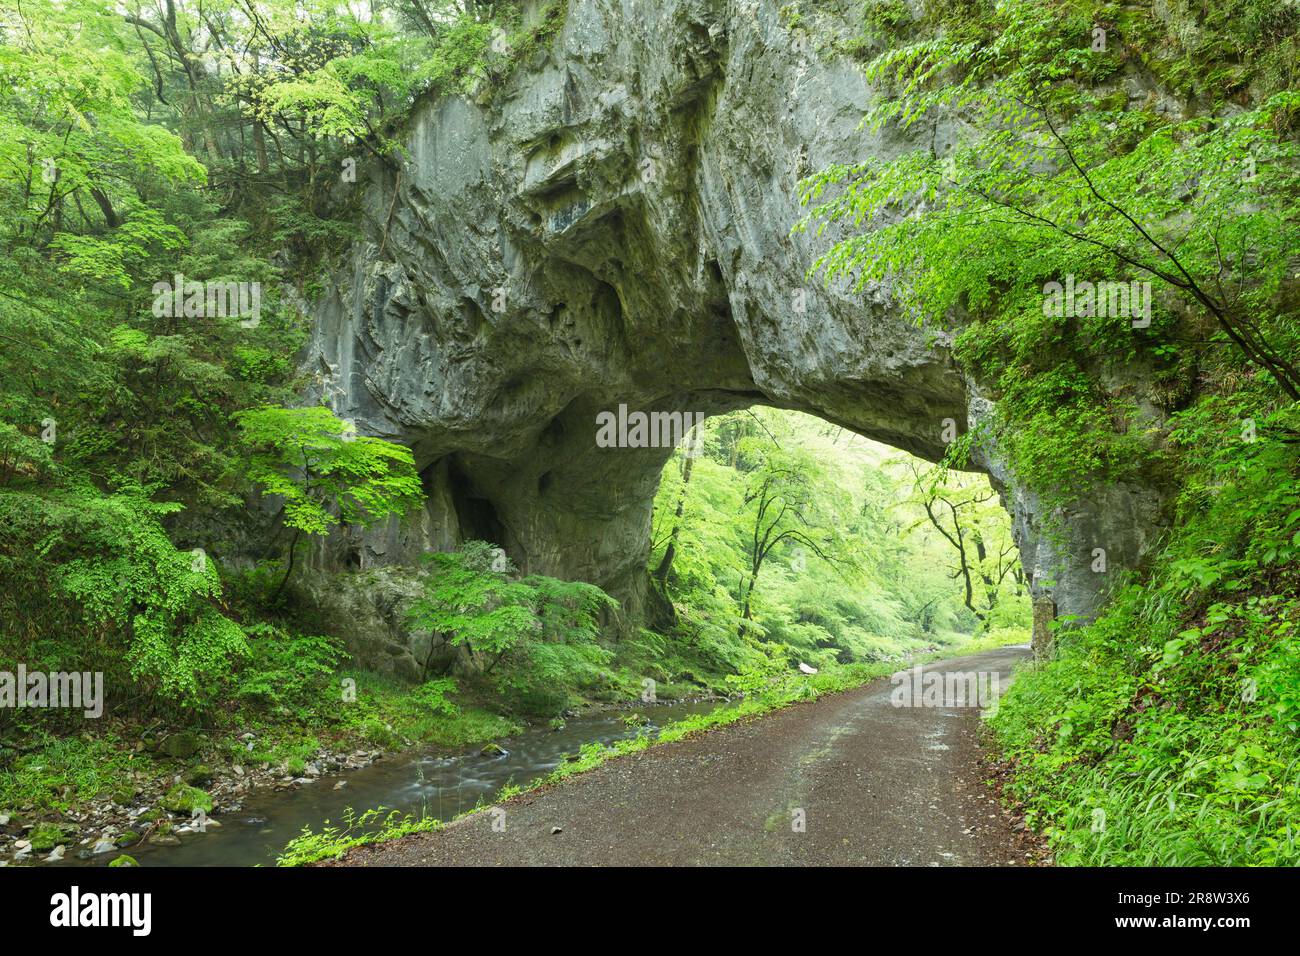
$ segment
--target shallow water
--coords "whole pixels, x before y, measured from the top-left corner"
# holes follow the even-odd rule
[[[308,826],[319,831],[326,820],[338,823],[349,806],[358,812],[379,807],[448,820],[482,802],[486,803],[507,784],[522,785],[550,773],[569,754],[592,742],[608,743],[636,736],[640,728],[627,726],[621,718],[628,712],[609,712],[571,719],[561,731],[540,727],[500,742],[509,754],[497,757],[482,757],[477,749],[457,756],[418,750],[383,759],[363,769],[324,776],[295,790],[277,791],[269,788],[247,794],[238,812],[212,814],[221,825],[205,833],[180,834],[181,846],[143,846],[125,849],[142,866],[241,866],[272,865],[286,844]],[[637,710],[652,721],[647,728],[653,734],[669,722],[718,708],[718,700],[645,706]],[[66,859],[65,865],[105,865],[119,854],[108,853],[89,861]],[[338,780],[347,780],[346,788],[332,789]]]

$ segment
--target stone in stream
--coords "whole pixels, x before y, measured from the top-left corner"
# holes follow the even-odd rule
[[[57,825],[45,823],[34,827],[28,837],[31,849],[36,852],[44,852],[52,850],[66,839],[66,835],[63,829]]]
[[[172,788],[161,800],[162,807],[170,812],[192,814],[196,809],[207,813],[213,810],[214,804],[210,795],[197,788],[181,784]]]
[[[486,745],[480,750],[480,755],[487,757],[502,758],[508,756],[509,752],[498,744],[494,742]]]

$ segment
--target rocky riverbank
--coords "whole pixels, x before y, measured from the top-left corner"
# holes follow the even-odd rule
[[[339,774],[365,767],[386,755],[384,750],[363,746],[349,746],[346,740],[276,764],[257,761],[260,735],[247,731],[232,738],[214,738],[195,731],[177,731],[158,738],[145,736],[136,741],[123,762],[138,766],[121,774],[120,787],[107,796],[79,803],[58,814],[26,808],[0,808],[0,866],[58,862],[74,857],[84,861],[102,857],[118,865],[129,865],[129,851],[142,845],[178,845],[183,834],[222,827],[221,817],[239,815],[246,797],[256,789],[289,790],[304,786],[347,786]],[[242,761],[232,754],[242,749],[250,758]]]

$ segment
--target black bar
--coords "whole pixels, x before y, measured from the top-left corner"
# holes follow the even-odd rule
[[[1212,938],[1256,930],[1279,932],[1292,924],[1298,880],[1294,869],[778,869],[728,870],[574,869],[562,871],[461,869],[184,869],[100,868],[6,868],[0,871],[0,913],[9,938],[110,936],[129,945],[148,942],[221,942],[376,942],[392,933],[417,933],[433,944],[443,935],[471,931],[482,941],[500,945],[502,932],[534,944],[548,936],[599,943],[592,935],[600,924],[643,939],[664,931],[663,943],[693,923],[714,927],[722,939],[749,932],[787,931],[824,945],[829,927],[868,943],[875,928],[906,928],[920,947],[993,938],[984,934],[1050,932],[1054,938],[1185,938],[1190,933]],[[129,927],[52,927],[55,894],[70,896],[75,885],[82,902],[92,893],[150,893],[149,936],[137,937]],[[1247,925],[1198,924],[1204,920],[1247,920]],[[1134,918],[1154,921],[1154,925],[1118,925]]]

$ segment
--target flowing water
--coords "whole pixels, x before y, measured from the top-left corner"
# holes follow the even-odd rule
[[[142,846],[125,849],[142,866],[241,866],[272,865],[286,844],[308,826],[319,831],[326,820],[339,824],[349,806],[359,812],[380,807],[448,820],[482,802],[486,803],[507,784],[522,785],[544,776],[588,742],[610,743],[635,736],[642,728],[627,726],[616,711],[569,720],[563,729],[536,728],[500,743],[509,753],[495,757],[480,755],[477,750],[459,756],[415,751],[380,760],[366,768],[319,778],[316,782],[289,791],[261,790],[246,795],[239,812],[212,815],[221,825],[204,833],[181,834],[181,846]],[[638,710],[652,721],[646,729],[653,734],[669,722],[718,708],[718,700],[655,705]],[[113,852],[86,862],[68,858],[65,864],[105,865],[118,854]],[[332,789],[338,780],[347,780],[346,788]]]

